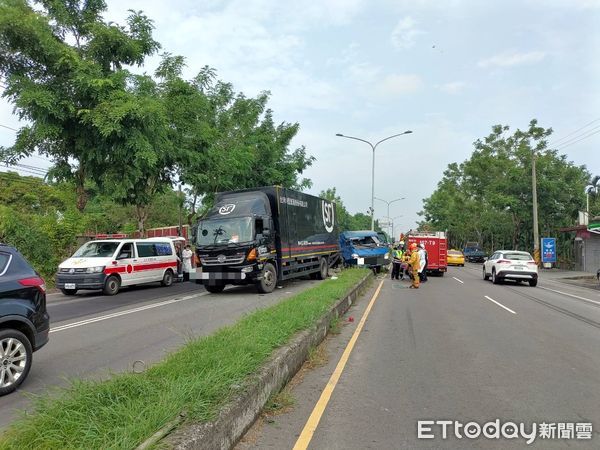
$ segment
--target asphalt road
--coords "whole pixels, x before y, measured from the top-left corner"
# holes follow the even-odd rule
[[[481,279],[481,265],[469,265],[463,268],[451,268],[445,278],[432,277],[417,291],[406,289],[407,283],[386,279],[326,406],[317,403],[374,293],[367,294],[348,313],[354,320],[346,320],[341,335],[328,339],[326,346],[328,361],[324,366],[303,372],[292,384],[291,395],[295,402],[286,412],[259,421],[237,448],[280,449],[293,448],[313,411],[323,413],[307,448],[313,449],[506,448],[600,448],[600,293],[542,278],[537,288],[511,283],[496,285]],[[592,440],[576,440],[576,424],[573,429],[573,439],[543,439],[539,436],[528,446],[525,438],[506,439],[466,438],[458,439],[454,434],[454,424],[449,425],[447,439],[442,439],[442,425],[433,425],[431,431],[423,430],[423,434],[434,434],[434,439],[417,439],[418,420],[476,422],[481,426],[497,419],[500,425],[510,422],[527,424],[525,431],[530,432],[532,423],[593,423]],[[558,424],[553,432],[558,436]]]
[[[115,372],[131,371],[134,361],[142,361],[147,365],[160,361],[167,353],[176,349],[193,337],[207,335],[224,326],[235,323],[240,317],[256,309],[271,305],[318,282],[309,280],[290,280],[271,294],[259,295],[253,286],[231,287],[220,294],[209,294],[204,288],[193,283],[177,283],[167,288],[154,285],[141,286],[122,290],[118,295],[110,297],[91,291],[68,297],[58,294],[49,294],[48,299],[48,309],[51,320],[50,342],[34,354],[32,370],[18,392],[0,398],[0,428],[6,427],[22,411],[31,405],[27,395],[48,392],[54,387],[67,385],[69,379],[76,378],[96,379],[106,377]]]

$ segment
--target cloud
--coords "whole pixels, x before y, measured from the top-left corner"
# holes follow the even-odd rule
[[[419,91],[423,86],[423,81],[418,75],[412,74],[393,74],[385,77],[380,84],[376,87],[376,91],[379,95],[384,97],[393,96],[398,96],[413,93]]]
[[[416,28],[416,22],[410,15],[399,20],[390,37],[393,46],[399,49],[407,49],[413,47],[418,36],[426,33],[425,32]]]
[[[546,52],[536,51],[523,53],[521,52],[505,52],[479,61],[478,66],[482,68],[494,67],[509,67],[521,65],[534,64],[543,60],[546,56]]]
[[[437,86],[440,90],[446,93],[451,94],[457,94],[461,92],[464,88],[466,85],[466,83],[461,81],[454,81]]]

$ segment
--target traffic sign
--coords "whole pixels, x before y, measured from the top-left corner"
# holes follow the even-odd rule
[[[556,263],[557,259],[556,244],[556,238],[542,238],[541,243],[542,263]]]

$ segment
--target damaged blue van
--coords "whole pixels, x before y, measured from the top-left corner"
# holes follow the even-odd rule
[[[345,266],[369,267],[379,274],[383,266],[387,266],[390,262],[390,251],[387,245],[381,242],[375,231],[345,231],[340,234],[340,245],[342,257]]]

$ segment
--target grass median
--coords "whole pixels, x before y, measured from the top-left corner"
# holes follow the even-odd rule
[[[329,279],[271,307],[259,310],[246,316],[233,326],[224,327],[212,335],[194,340],[141,374],[123,373],[104,381],[77,381],[58,395],[40,397],[35,400],[33,412],[17,420],[0,437],[0,449],[65,449],[74,448],[97,449],[133,449],[183,411],[190,420],[205,421],[215,417],[219,409],[265,362],[275,349],[285,344],[298,332],[311,327],[338,300],[344,297],[352,287],[367,274],[367,270],[352,269],[343,271],[336,280]]]

